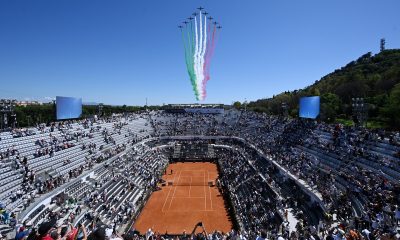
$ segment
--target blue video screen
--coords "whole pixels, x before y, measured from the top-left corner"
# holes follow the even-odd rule
[[[71,119],[78,118],[81,116],[82,112],[82,98],[66,97],[57,96],[56,99],[56,110],[57,120]]]
[[[314,96],[310,97],[304,97],[300,98],[300,104],[299,117],[304,118],[309,118],[313,119],[317,118],[320,112],[320,97],[318,96]]]

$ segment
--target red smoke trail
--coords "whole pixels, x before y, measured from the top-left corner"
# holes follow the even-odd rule
[[[211,38],[210,36],[210,41],[208,42],[206,55],[205,58],[205,62],[203,68],[204,75],[205,77],[203,82],[202,83],[202,93],[205,98],[206,94],[206,83],[210,80],[210,76],[209,72],[211,59],[213,55],[215,47],[216,33],[216,26],[214,25],[212,36]]]

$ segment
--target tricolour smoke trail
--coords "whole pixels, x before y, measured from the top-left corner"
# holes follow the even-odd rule
[[[194,13],[194,18],[190,18],[191,21],[185,23],[185,27],[180,27],[182,31],[182,38],[184,42],[185,56],[185,62],[192,86],[197,100],[204,100],[206,97],[206,84],[210,77],[209,72],[211,59],[213,55],[218,33],[217,26],[210,21],[207,23],[207,16],[200,11],[198,17]]]

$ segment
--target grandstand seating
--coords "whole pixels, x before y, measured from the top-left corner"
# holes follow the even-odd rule
[[[252,236],[263,229],[272,230],[284,220],[282,208],[289,205],[309,224],[316,225],[325,218],[323,212],[336,215],[339,220],[347,221],[354,217],[364,219],[368,216],[371,222],[381,213],[373,206],[379,204],[386,209],[399,204],[395,196],[400,178],[400,148],[398,134],[388,132],[384,133],[300,120],[289,119],[246,111],[228,110],[222,114],[210,115],[187,113],[173,114],[156,111],[111,118],[96,121],[86,120],[56,123],[51,125],[0,133],[0,201],[7,211],[17,214],[19,218],[27,219],[29,225],[36,226],[54,215],[58,216],[58,221],[66,221],[71,214],[76,214],[74,224],[83,223],[87,225],[95,219],[107,225],[115,224],[120,232],[129,228],[132,219],[138,214],[166,165],[173,151],[174,142],[164,150],[157,147],[163,144],[169,144],[168,140],[153,139],[147,142],[139,142],[152,136],[233,136],[243,140],[217,139],[217,144],[230,145],[233,149],[214,148],[222,173],[221,184],[230,190],[226,195],[231,199],[240,226]],[[320,209],[302,189],[302,182],[323,197]],[[67,207],[59,204],[54,195],[50,195],[54,190],[58,190],[74,201]],[[1,234],[11,232],[10,227],[0,226]],[[42,205],[42,199],[47,196],[52,196],[52,201]],[[285,177],[280,168],[291,174],[291,178]],[[393,218],[393,211],[387,214]],[[274,165],[268,159],[275,161]]]

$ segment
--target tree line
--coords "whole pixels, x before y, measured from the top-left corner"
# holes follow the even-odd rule
[[[48,123],[56,121],[56,106],[52,103],[47,103],[49,104],[36,105],[20,106],[16,106],[15,111],[17,119],[17,127],[21,127],[34,126],[41,123]],[[102,107],[101,116],[111,116],[114,112],[115,114],[122,113],[133,112],[144,111],[142,110],[157,108],[152,106],[130,106],[124,105],[120,106],[104,105]],[[95,105],[82,105],[82,118],[90,117],[95,115],[99,115],[99,106]]]
[[[259,112],[266,112],[272,114],[283,114],[286,110],[291,117],[298,117],[299,99],[305,96],[321,96],[320,114],[319,119],[328,122],[335,122],[339,120],[355,120],[354,117],[352,103],[352,98],[363,98],[367,106],[367,115],[370,122],[376,122],[378,126],[393,129],[400,129],[400,49],[393,49],[391,50],[385,50],[375,55],[369,52],[363,55],[356,60],[314,82],[315,83],[302,89],[291,91],[286,91],[270,98],[262,99],[248,103],[246,108]],[[235,102],[234,107],[243,107],[243,103]]]

